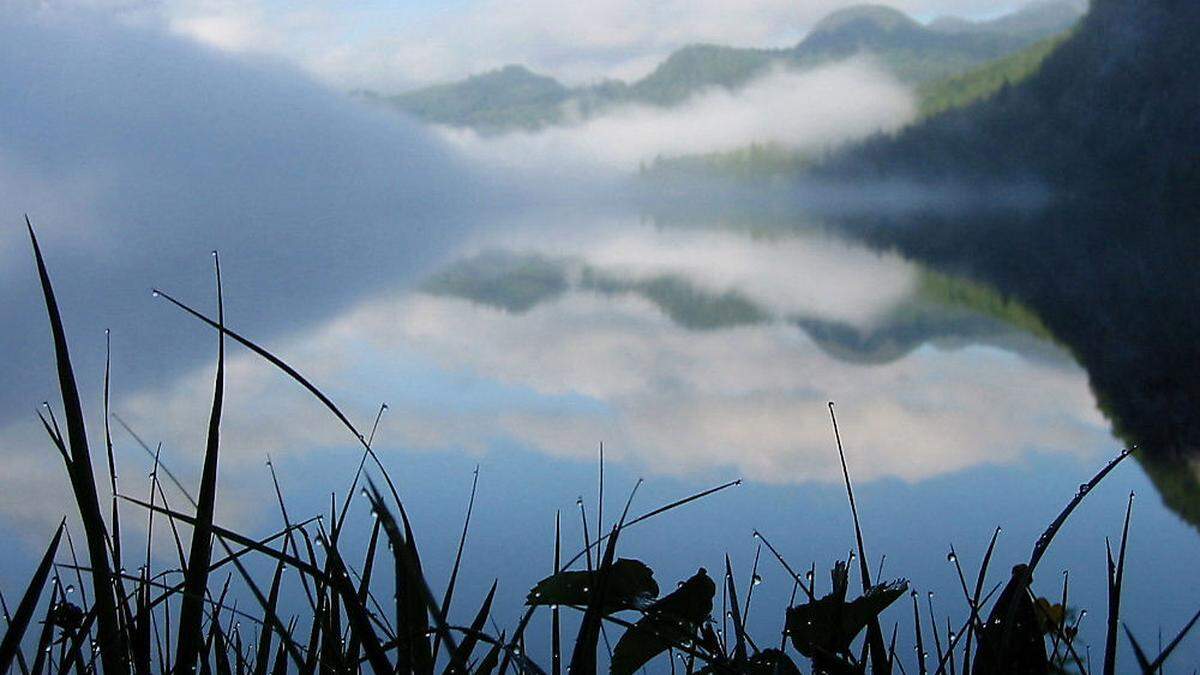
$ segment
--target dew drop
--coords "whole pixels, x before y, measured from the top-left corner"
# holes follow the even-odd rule
[[[752,585],[756,586],[761,584],[763,581],[761,575],[755,574],[752,578]]]
[[[951,553],[948,553],[946,558],[948,562],[952,563],[957,561],[957,557],[955,553],[953,552],[949,552]]]

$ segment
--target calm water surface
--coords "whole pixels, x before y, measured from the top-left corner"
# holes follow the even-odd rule
[[[649,562],[664,590],[703,567],[716,571],[728,551],[739,576],[749,579],[760,529],[797,568],[816,564],[819,580],[855,546],[827,404],[834,400],[860,507],[872,569],[882,564],[884,578],[905,577],[957,626],[966,618],[959,582],[946,557],[952,543],[972,578],[994,527],[1003,527],[991,580],[999,583],[1081,484],[1121,449],[1088,386],[1088,376],[1029,312],[982,287],[833,235],[816,223],[780,228],[743,223],[666,225],[632,215],[527,214],[479,227],[443,252],[416,280],[374,284],[317,321],[285,328],[267,340],[272,348],[318,383],[364,428],[387,402],[376,443],[407,499],[430,576],[439,587],[449,571],[475,466],[479,465],[479,491],[455,613],[467,620],[494,577],[500,579],[497,621],[514,625],[526,590],[549,571],[555,512],[561,511],[569,549],[583,542],[576,499],[581,496],[594,534],[598,515],[596,459],[602,441],[606,458],[604,520],[608,527],[639,477],[646,478],[630,509],[635,514],[705,488],[741,477],[743,484],[632,529],[622,543],[623,554]],[[1080,629],[1098,657],[1103,649],[1105,537],[1118,538],[1128,493],[1136,491],[1124,617],[1147,646],[1184,624],[1200,602],[1189,581],[1200,545],[1194,529],[1164,507],[1139,466],[1130,461],[1092,493],[1056,540],[1035,581],[1035,592],[1057,599],[1068,567],[1073,607],[1090,609]],[[331,489],[343,493],[359,457],[345,429],[283,377],[242,351],[229,361],[227,417],[223,429],[222,521],[252,534],[267,534],[278,523],[263,458],[270,452],[294,514],[327,511]],[[161,440],[181,475],[194,477],[211,393],[211,363],[179,375],[142,383],[118,397],[113,408],[147,439]],[[776,641],[791,582],[764,550],[749,624],[762,643]],[[5,559],[5,586],[29,570],[37,541]],[[135,484],[146,463],[127,436],[118,434],[129,481]],[[1186,641],[1173,663],[1183,671],[1197,662],[1200,639]],[[360,499],[350,549],[356,550],[370,525],[364,501]],[[911,606],[895,607],[886,621],[911,631]],[[544,650],[546,631],[535,621],[529,649]],[[254,317],[234,287],[231,312]],[[212,339],[197,327],[195,342]]]

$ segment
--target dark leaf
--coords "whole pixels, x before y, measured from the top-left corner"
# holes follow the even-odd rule
[[[650,606],[642,618],[625,632],[618,642],[613,652],[611,671],[614,675],[628,675],[634,673],[652,659],[673,646],[692,641],[700,626],[711,614],[716,587],[714,582],[702,567],[698,572],[686,581],[676,590]]]
[[[658,595],[659,588],[653,577],[653,570],[638,560],[621,558],[615,561],[610,572],[604,609],[606,614],[622,610],[646,608]],[[594,584],[594,573],[586,571],[565,571],[540,580],[528,594],[526,600],[526,605],[565,605],[582,606],[587,604],[591,588]]]
[[[906,591],[908,587],[907,581],[902,580],[870,587],[863,596],[847,604],[844,599],[847,586],[845,565],[839,562],[833,573],[833,592],[815,601],[789,608],[787,614],[786,629],[796,649],[809,658],[848,654],[851,643],[863,629]]]

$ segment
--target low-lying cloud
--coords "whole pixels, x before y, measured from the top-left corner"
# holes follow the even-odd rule
[[[809,71],[775,70],[734,92],[720,87],[704,91],[678,107],[666,108],[630,104],[574,125],[488,137],[469,130],[443,128],[442,134],[469,155],[492,167],[554,171],[600,167],[625,170],[636,169],[640,162],[666,157],[736,150],[754,143],[774,143],[800,150],[817,152],[845,141],[877,132],[896,129],[912,120],[917,112],[914,93],[868,58],[857,58]]]

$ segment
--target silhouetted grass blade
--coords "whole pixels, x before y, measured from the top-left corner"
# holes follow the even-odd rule
[[[472,487],[463,526],[450,576],[441,605],[443,612],[449,613],[454,591],[456,585],[472,514],[478,485],[479,469],[478,464],[473,472]],[[441,632],[435,636],[432,653],[432,660],[436,662],[440,648],[441,640]]]
[[[844,480],[852,515],[859,560],[860,575],[864,592],[868,592],[872,584],[861,526],[856,503],[847,466],[845,454],[834,410],[834,404],[831,400],[828,405],[838,450]],[[883,675],[889,673],[882,633],[876,616],[871,616],[868,622],[868,644],[870,648],[873,672]]]
[[[971,615],[974,620],[968,621],[965,648],[963,659],[963,669],[964,675],[969,675],[971,671],[970,667],[972,651],[972,640],[981,626],[978,620],[981,594],[994,550],[1001,529],[997,527],[994,531],[981,564],[972,596],[970,602]]]
[[[1049,662],[1033,596],[1030,587],[1032,578],[1026,565],[1015,565],[1009,581],[1001,593],[978,637],[978,649],[975,655],[973,675],[1030,674],[1048,672]]]
[[[274,625],[266,621],[263,626],[256,652],[255,665],[255,675],[266,675],[270,659]],[[272,615],[276,613],[285,564],[278,560],[274,573],[268,595],[267,607],[265,609],[266,614]]]
[[[498,641],[494,643],[488,652],[475,669],[475,675],[490,675],[497,665],[499,661],[499,657],[502,647],[505,643],[506,635],[502,632]]]
[[[373,600],[370,594],[370,584],[373,572],[375,554],[381,530],[381,525],[377,517],[373,522],[372,530],[368,545],[358,591],[358,602],[365,608],[369,599]],[[352,663],[358,662],[361,643],[357,634],[352,632],[347,650],[347,662]],[[391,640],[395,636],[389,633],[388,636]]]
[[[29,675],[29,668],[19,644],[16,649],[16,661],[20,670],[23,675]],[[2,610],[3,619],[6,625],[11,625],[12,617],[2,592],[0,592],[0,610]]]
[[[733,623],[735,639],[734,662],[741,665],[747,661],[746,634],[739,605],[736,586],[729,556],[725,555],[725,580],[729,598],[729,610]]]
[[[918,600],[916,591],[910,593],[913,607],[914,629],[916,640],[916,658],[920,675],[927,675],[926,654]],[[940,654],[938,659],[941,660]]]
[[[553,605],[551,609],[551,650],[551,669],[552,675],[561,675],[561,642],[560,609],[559,605]],[[561,570],[561,531],[560,512],[556,511],[555,518],[553,571],[556,576]]]
[[[398,656],[397,669],[402,673],[412,672],[417,660],[412,657],[423,641],[425,650],[429,650],[427,617],[432,614],[449,650],[457,650],[457,644],[448,630],[444,615],[438,606],[421,571],[419,561],[414,559],[415,545],[405,540],[411,532],[401,504],[397,504],[405,521],[405,533],[401,531],[374,484],[369,482],[367,494],[373,511],[379,519],[389,540],[395,565],[396,601],[396,627]],[[422,601],[420,618],[413,617],[413,595]],[[423,666],[432,671],[431,652],[426,651],[427,656]],[[408,594],[402,594],[401,590],[408,590]]]
[[[108,536],[99,503],[82,408],[61,317],[47,269],[32,225],[26,215],[26,223],[34,253],[53,338],[61,397],[63,402],[71,460],[67,468],[75,499],[84,528],[92,570],[93,596],[97,606],[100,641],[117,645],[117,649],[105,649],[100,655],[106,675],[118,675],[128,671],[123,657],[127,652],[120,643],[123,639],[112,589],[112,573],[109,565],[107,544]]]
[[[605,615],[609,579],[614,563],[615,549],[620,532],[619,528],[614,527],[607,542],[603,556],[588,588],[589,594],[584,613],[576,639],[568,671],[574,675],[596,675],[597,644],[600,636],[602,620]]]
[[[65,519],[59,526],[40,562],[10,622],[3,638],[0,642],[0,673],[7,673],[16,656],[22,639],[36,609],[53,565],[54,558],[65,526]]]
[[[1028,573],[1032,575],[1045,552],[1064,523],[1083,500],[1111,471],[1134,452],[1136,448],[1129,448],[1124,450],[1108,463],[1086,483],[1082,484],[1077,492],[1046,530],[1035,543],[1028,565]]]
[[[1120,604],[1131,515],[1134,498],[1132,491],[1129,496],[1122,532],[1122,536],[1117,560],[1114,564],[1111,552],[1106,543],[1108,574],[1107,578],[1108,594],[1108,615],[1106,629],[1105,656],[1103,668],[1104,675],[1115,675],[1116,671],[1117,633],[1120,611]]]
[[[443,675],[467,674],[471,655],[479,641],[479,636],[485,626],[489,616],[497,587],[498,582],[494,581],[480,608],[472,622],[469,630],[465,635],[457,650],[450,655],[450,661],[445,670]]]
[[[225,334],[221,329],[218,338],[218,354],[213,397],[209,420],[204,461],[185,580],[185,589],[180,612],[178,649],[176,659],[177,667],[187,669],[196,661],[200,647],[200,630],[203,613],[202,595],[207,586],[212,550],[212,530],[216,496],[219,449],[219,433],[224,394]],[[224,327],[224,315],[219,258],[214,250],[218,306],[218,325]]]
[[[347,611],[347,618],[373,669],[378,673],[392,672],[393,668],[383,651],[380,641],[374,630],[366,609],[350,579],[343,560],[336,546],[332,542],[326,541],[327,558],[330,562],[330,583]],[[336,609],[331,614],[332,629],[325,639],[335,640],[334,645],[340,645],[341,632],[336,620],[337,614]],[[331,606],[337,608],[335,601]]]

